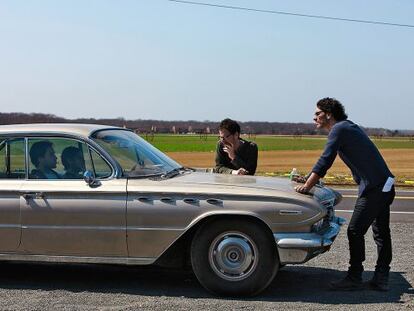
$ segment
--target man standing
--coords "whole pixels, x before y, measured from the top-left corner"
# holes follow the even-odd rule
[[[241,175],[254,175],[257,167],[258,149],[255,143],[244,140],[240,138],[240,125],[235,121],[227,118],[227,119],[222,120],[219,126],[219,141],[217,145],[215,162],[216,164],[214,171],[217,173]]]
[[[388,290],[388,281],[390,265],[392,258],[391,237],[389,225],[390,210],[395,194],[393,176],[377,148],[360,127],[347,119],[343,105],[334,98],[324,98],[317,102],[314,120],[318,129],[327,129],[329,133],[327,142],[323,153],[313,168],[311,174],[304,185],[296,186],[296,191],[300,193],[308,193],[313,186],[324,176],[333,163],[337,154],[351,170],[355,181],[359,186],[359,192],[352,217],[349,224],[347,232],[349,242],[350,264],[347,275],[344,279],[331,283],[332,289],[341,290],[353,290],[362,288],[363,261],[365,260],[365,246],[364,235],[372,224],[373,235],[378,251],[378,256],[374,276],[367,284],[373,289],[383,291]]]

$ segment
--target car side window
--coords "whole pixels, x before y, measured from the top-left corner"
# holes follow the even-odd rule
[[[29,156],[29,179],[82,179],[85,171],[93,169],[91,163],[87,145],[84,143],[74,139],[64,138],[29,138],[28,142]]]
[[[111,167],[97,152],[92,149],[90,149],[91,156],[94,170],[95,178],[107,178],[111,176],[112,175],[112,171]]]
[[[11,139],[5,140],[0,143],[0,179],[25,179],[25,144],[23,138],[19,138],[17,139]]]

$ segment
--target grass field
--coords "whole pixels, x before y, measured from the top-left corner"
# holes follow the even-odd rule
[[[245,139],[255,141],[259,148],[259,154],[257,175],[286,175],[294,166],[303,174],[308,173],[320,155],[327,138],[322,136],[314,137],[301,137],[261,135],[254,137],[245,137]],[[197,135],[157,135],[149,136],[141,135],[152,144],[178,162],[186,166],[201,168],[212,168],[215,164],[215,152],[218,136],[212,135],[201,137]],[[372,140],[377,145],[391,170],[396,176],[399,185],[414,186],[414,140],[406,138],[385,138]],[[332,183],[349,184],[353,183],[349,170],[338,157],[324,180]],[[55,149],[59,155],[64,146],[55,141]],[[23,155],[20,160],[13,164],[23,166]],[[12,154],[23,154],[22,150],[12,150]],[[4,167],[5,163],[0,157],[0,167]]]
[[[302,137],[261,135],[254,137],[245,137],[245,139],[255,141],[259,148],[259,154],[257,174],[262,175],[286,175],[294,166],[303,174],[308,173],[318,158],[326,142],[326,137]],[[212,135],[203,138],[198,135],[156,135],[152,137],[144,137],[152,144],[180,163],[186,166],[208,168],[214,166],[214,160],[217,137]],[[399,185],[414,186],[414,140],[407,138],[389,138],[377,139],[372,139],[381,152],[391,170],[396,176]],[[331,183],[348,184],[354,184],[349,170],[338,157],[324,180]]]
[[[216,145],[218,140],[216,135],[210,135],[206,136],[194,135],[143,135],[141,136],[163,152],[206,152],[215,151]],[[251,137],[246,136],[242,138],[256,142],[260,151],[275,151],[284,150],[288,151],[301,150],[322,150],[326,141],[326,137],[304,137],[282,136],[259,135]],[[414,149],[414,140],[407,138],[388,138],[376,139],[372,139],[379,149]]]
[[[307,150],[303,151],[259,151],[257,175],[274,175],[278,176],[288,174],[294,166],[297,168],[301,174],[306,174],[310,171],[317,160],[321,152],[320,150]],[[396,150],[388,149],[383,149],[381,152],[391,170],[395,175],[399,185],[414,186],[414,155],[414,149],[400,149]],[[178,162],[186,166],[193,167],[209,168],[214,166],[215,152],[169,152],[168,155]],[[354,184],[349,169],[338,157],[324,180],[331,183],[348,184]]]

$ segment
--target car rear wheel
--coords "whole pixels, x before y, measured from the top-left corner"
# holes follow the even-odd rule
[[[276,245],[272,235],[264,229],[262,225],[252,221],[236,220],[221,220],[206,223],[199,229],[192,240],[191,249],[191,261],[194,273],[202,285],[208,290],[216,294],[237,296],[242,295],[249,296],[256,295],[267,287],[273,279],[277,272],[279,263]]]

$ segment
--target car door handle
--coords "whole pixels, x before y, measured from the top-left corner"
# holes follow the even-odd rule
[[[33,199],[43,199],[45,198],[45,194],[42,192],[35,192],[31,193],[26,193],[22,194],[22,197],[27,201]]]

